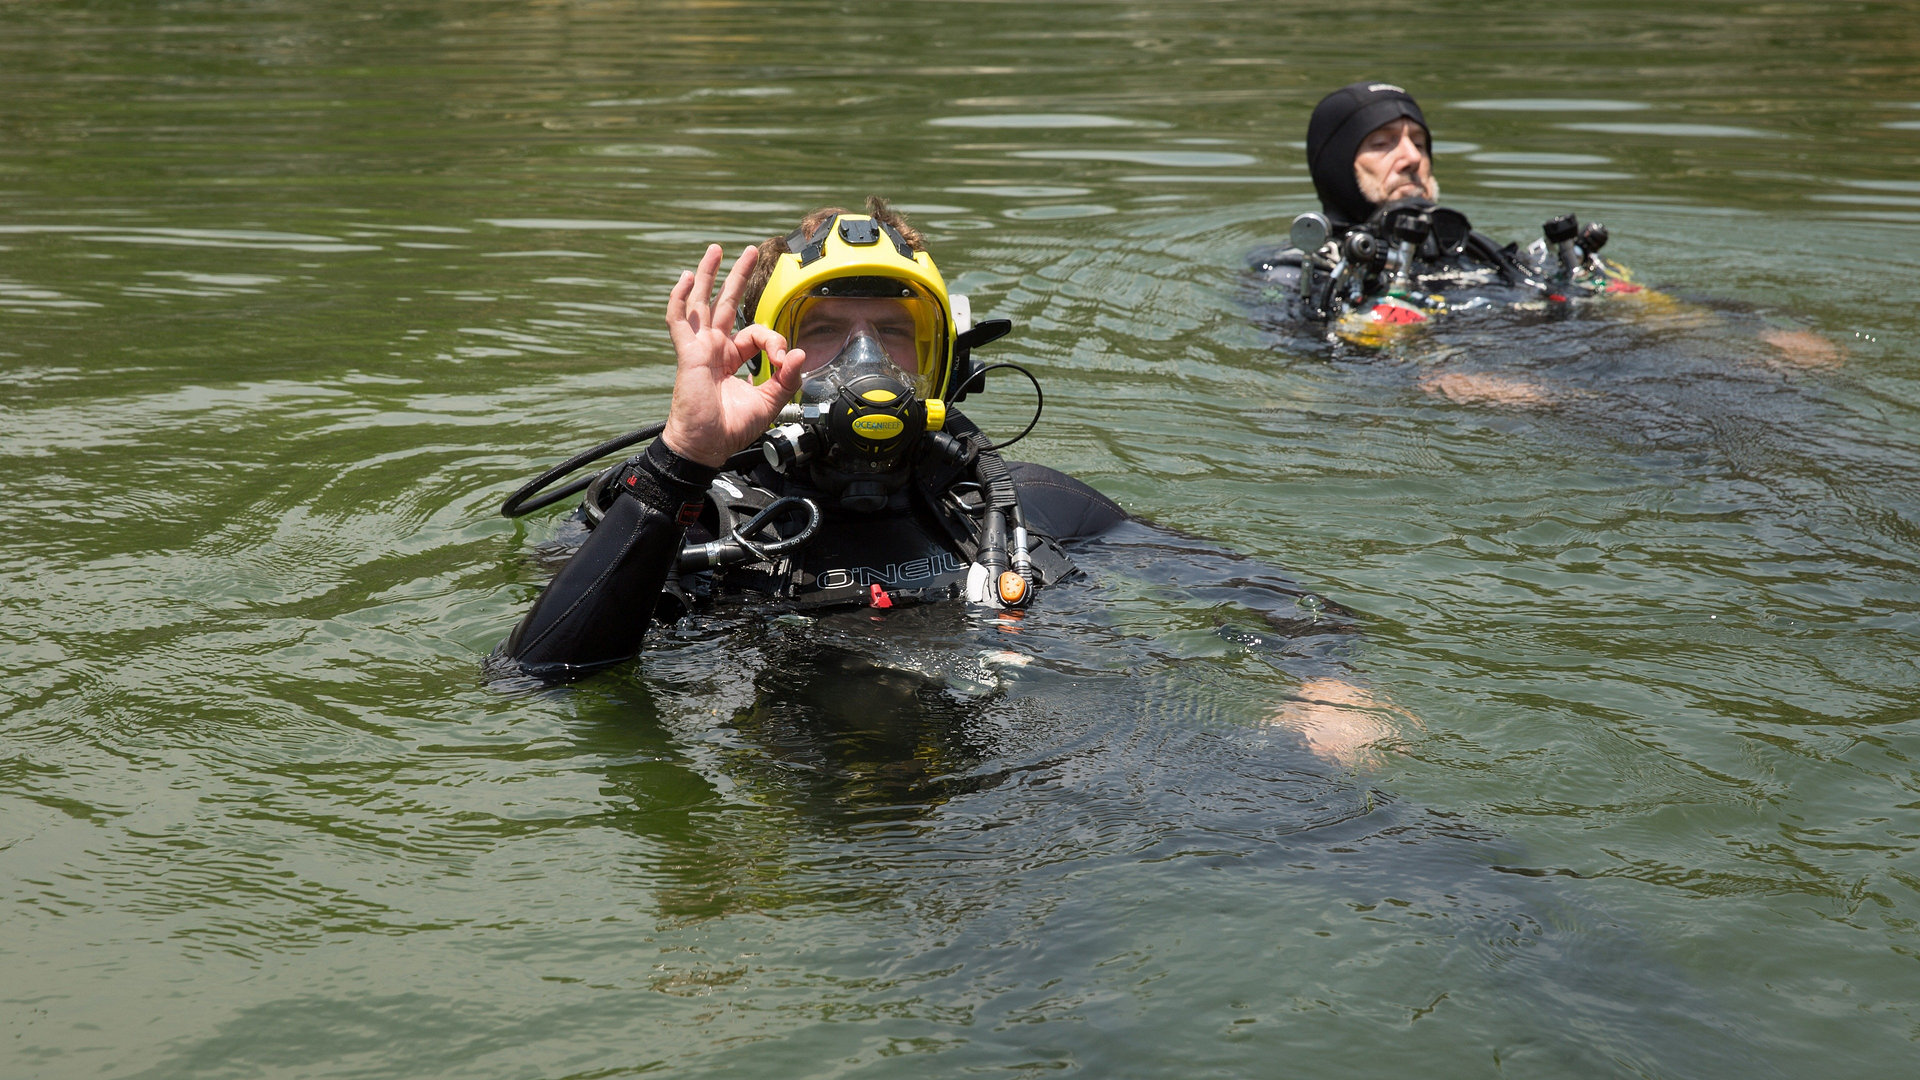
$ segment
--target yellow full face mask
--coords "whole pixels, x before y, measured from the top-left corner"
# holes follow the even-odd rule
[[[929,255],[913,251],[896,230],[870,216],[842,214],[824,223],[811,237],[789,236],[790,253],[780,255],[756,309],[755,320],[781,334],[792,348],[805,348],[809,373],[826,367],[859,335],[873,338],[922,399],[944,397],[950,372],[953,347],[953,313],[945,284]],[[771,376],[771,362],[763,352],[756,359],[754,380],[761,383]]]

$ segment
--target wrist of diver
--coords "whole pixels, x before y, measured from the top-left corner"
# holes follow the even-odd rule
[[[688,438],[683,429],[670,418],[666,428],[656,442],[666,444],[665,448],[681,459],[718,470],[739,448],[731,451],[701,447],[698,440]]]
[[[654,441],[646,451],[629,459],[615,476],[614,487],[648,507],[666,515],[684,519],[690,512],[697,513],[708,487],[719,472],[719,468],[678,453],[663,437]]]

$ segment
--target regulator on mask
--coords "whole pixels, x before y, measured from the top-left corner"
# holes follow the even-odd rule
[[[938,399],[922,399],[915,391],[913,378],[899,368],[874,333],[855,332],[838,354],[804,381],[799,402],[783,408],[779,423],[765,438],[762,449],[770,465],[783,473],[802,476],[817,487],[837,496],[844,509],[870,513],[883,508],[892,494],[906,484],[913,455],[929,448],[922,446],[928,433],[939,433],[946,420],[946,404]]]

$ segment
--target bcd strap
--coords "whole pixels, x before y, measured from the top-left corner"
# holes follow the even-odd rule
[[[1079,573],[1078,569],[1063,549],[1051,537],[1039,537],[1032,540],[1029,553],[1031,564],[1041,585],[1055,585]]]

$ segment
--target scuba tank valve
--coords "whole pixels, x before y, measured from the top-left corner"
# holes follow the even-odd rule
[[[1433,232],[1433,220],[1427,212],[1408,207],[1391,215],[1388,222],[1388,231],[1395,245],[1388,260],[1392,275],[1387,294],[1394,296],[1405,296],[1411,291],[1414,257]]]
[[[1547,221],[1542,226],[1544,237],[1549,248],[1556,251],[1565,274],[1571,276],[1579,271],[1583,260],[1577,241],[1580,231],[1575,214],[1568,214]]]

